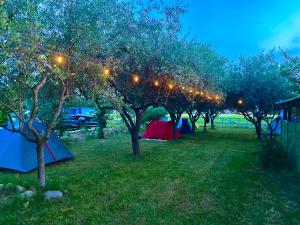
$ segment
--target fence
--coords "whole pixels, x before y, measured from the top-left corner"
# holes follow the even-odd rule
[[[254,125],[245,119],[243,118],[225,117],[219,117],[215,119],[214,124],[216,128],[247,128],[254,129],[255,127]],[[201,120],[200,119],[197,125],[199,126],[197,127],[203,127],[203,121]],[[262,129],[267,129],[267,124],[263,122],[262,125]],[[208,125],[209,127],[209,124]]]
[[[281,134],[282,132],[281,138],[281,142],[282,146],[285,150],[289,152],[289,155],[295,159],[296,159],[297,166],[298,165],[300,165],[300,123],[290,122],[285,121],[282,123]]]
[[[218,117],[214,120],[214,124],[216,128],[246,128],[255,129],[254,125],[242,117]],[[124,124],[121,118],[117,117],[116,117],[109,121],[108,126],[109,127],[113,127],[118,126],[122,124]],[[200,118],[197,123],[197,126],[198,128],[203,127],[204,122],[202,118]],[[265,130],[269,127],[268,126],[265,122],[262,122],[262,129]],[[188,115],[184,115],[184,118],[188,118]],[[171,117],[167,116],[167,119],[170,120],[170,118]],[[211,126],[209,125],[211,124],[207,124],[207,127]]]

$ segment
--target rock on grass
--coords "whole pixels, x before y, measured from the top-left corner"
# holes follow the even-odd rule
[[[21,195],[22,198],[32,198],[34,195],[36,193],[30,190],[27,191],[23,192]]]
[[[63,197],[63,193],[60,191],[48,191],[44,193],[44,196],[47,197],[45,198],[49,200],[56,199],[61,199]]]

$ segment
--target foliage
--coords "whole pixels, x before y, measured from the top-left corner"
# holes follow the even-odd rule
[[[224,88],[227,95],[226,103],[229,108],[238,110],[247,120],[255,125],[258,138],[261,138],[261,123],[263,120],[269,122],[275,118],[277,114],[276,107],[276,102],[289,96],[290,84],[286,78],[281,75],[279,63],[276,60],[273,51],[265,54],[263,53],[253,57],[247,58],[241,58],[239,62],[230,67],[226,76]]]
[[[0,127],[6,124],[7,124],[8,120],[8,116],[2,111],[0,109]]]
[[[296,161],[297,162],[296,156],[292,154],[292,152],[287,151],[282,148],[281,144],[277,139],[273,138],[266,138],[263,140],[262,147],[263,151],[260,154],[260,159],[263,169],[284,170],[295,170],[297,167]]]
[[[157,107],[155,108],[152,107],[148,108],[144,114],[142,119],[142,123],[148,123],[152,121],[153,120],[157,120],[162,119],[165,115],[166,117],[167,111],[166,112],[165,108],[161,107]]]
[[[286,52],[281,49],[280,50],[282,54],[285,59],[285,61],[281,66],[281,73],[290,80],[293,85],[293,90],[299,94],[300,92],[300,58],[298,57],[290,57]]]

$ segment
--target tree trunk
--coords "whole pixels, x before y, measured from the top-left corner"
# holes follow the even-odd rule
[[[172,139],[175,140],[177,139],[177,134],[176,136],[177,132],[177,127],[179,120],[176,115],[175,113],[170,113],[169,111],[169,115],[170,115],[173,127],[172,136],[173,136]]]
[[[261,129],[261,121],[257,121],[257,123],[255,125],[256,130],[256,134],[259,140],[260,139],[262,138]]]
[[[204,126],[203,131],[206,132],[207,130],[207,123],[205,119],[204,120]]]
[[[210,118],[211,122],[211,129],[214,129],[215,127],[214,122],[214,118]]]
[[[138,131],[137,129],[133,129],[131,133],[132,148],[133,152],[134,155],[138,155],[140,152],[139,139],[138,135]]]
[[[97,115],[98,125],[97,138],[99,139],[103,139],[105,138],[104,129],[105,128],[107,124],[106,119],[106,111],[105,109],[101,109],[100,113]],[[101,107],[99,106],[98,106],[99,108]]]
[[[105,138],[104,134],[104,130],[102,126],[100,125],[98,126],[97,137],[99,139],[104,139]]]
[[[191,120],[192,126],[192,133],[195,134],[196,134],[196,121],[195,120]]]
[[[45,165],[44,156],[43,145],[44,144],[41,143],[37,144],[37,154],[38,170],[38,181],[39,185],[41,188],[45,188],[46,183],[45,178]]]
[[[177,127],[176,123],[174,124],[173,122],[173,140],[176,140],[177,138]]]
[[[177,127],[179,123],[181,116],[182,115],[178,116],[180,117],[174,116],[172,120],[172,116],[171,118],[173,127],[173,140],[177,140]]]

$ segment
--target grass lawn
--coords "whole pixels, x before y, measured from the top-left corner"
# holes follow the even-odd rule
[[[221,225],[226,224],[232,225],[251,224],[255,225],[270,224],[300,224],[300,176],[296,173],[263,171],[259,169],[256,153],[259,148],[253,129],[220,129],[214,131],[210,130],[206,134],[200,133],[196,136],[185,137],[175,142],[164,142],[142,141],[142,154],[136,158],[131,155],[129,138],[127,134],[110,137],[105,140],[71,141],[66,141],[67,146],[77,155],[75,160],[48,167],[47,172],[48,189],[58,189],[63,191],[65,196],[62,200],[48,202],[39,194],[29,201],[21,199],[14,194],[6,195],[0,194],[0,224],[6,225],[15,224],[32,225],[51,224],[55,225],[66,224],[80,224],[84,225],[93,224],[152,224],[211,224]],[[0,183],[6,183],[10,182],[30,188],[32,184],[36,184],[35,172],[25,175],[18,175],[7,172],[0,172]]]

